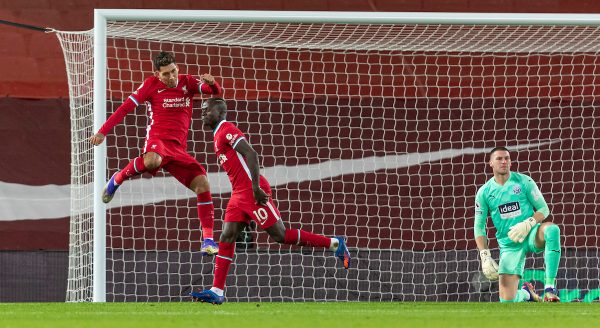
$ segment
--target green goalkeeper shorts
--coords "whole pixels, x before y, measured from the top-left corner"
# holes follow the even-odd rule
[[[536,224],[530,232],[526,240],[522,243],[518,243],[510,242],[500,246],[499,274],[511,274],[523,276],[526,256],[528,252],[539,253],[545,249],[535,247],[535,240],[537,232],[541,224]]]

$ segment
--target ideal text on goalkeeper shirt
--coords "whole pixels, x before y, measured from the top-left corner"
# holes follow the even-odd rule
[[[489,214],[497,231],[496,236],[498,240],[506,238],[510,227],[524,220],[533,215],[536,210],[547,206],[535,182],[527,175],[516,172],[510,172],[510,176],[504,185],[497,184],[493,177],[477,191],[475,207],[476,214],[484,218]]]

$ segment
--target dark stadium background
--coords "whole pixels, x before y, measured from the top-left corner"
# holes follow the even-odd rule
[[[70,184],[70,129],[67,79],[62,51],[55,35],[0,24],[0,155],[0,181],[30,185]],[[224,10],[306,10],[329,11],[375,11],[502,12],[589,13],[600,13],[600,2],[591,0],[583,1],[549,0],[495,0],[489,1],[467,0],[398,0],[394,1],[360,0],[300,0],[292,1],[276,0],[248,1],[153,1],[131,0],[126,1],[40,0],[18,1],[0,0],[0,19],[15,22],[70,31],[93,29],[93,8],[197,9]],[[0,302],[15,301],[64,301],[66,286],[69,218],[59,219],[0,221]],[[444,237],[431,235],[432,239],[439,240]]]

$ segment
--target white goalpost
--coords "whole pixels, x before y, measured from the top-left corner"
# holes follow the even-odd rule
[[[78,32],[57,32],[64,52],[70,88],[72,153],[70,240],[67,301],[186,301],[191,289],[211,287],[213,259],[200,257],[201,236],[195,196],[164,171],[125,182],[107,207],[99,197],[107,178],[141,153],[148,119],[145,106],[141,105],[110,133],[102,145],[94,148],[87,140],[153,70],[152,58],[160,49],[174,53],[181,74],[212,73],[221,84],[230,109],[228,119],[237,122],[261,157],[262,173],[271,183],[285,225],[327,235],[346,235],[355,263],[349,271],[342,269],[331,253],[307,248],[280,246],[267,239],[266,233],[251,229],[240,238],[227,282],[226,299],[233,301],[497,301],[497,284],[483,279],[473,235],[474,193],[491,175],[486,164],[487,151],[499,144],[513,150],[514,168],[538,181],[552,212],[550,219],[561,227],[563,251],[557,282],[562,300],[592,301],[600,296],[598,233],[599,148],[600,102],[600,15],[564,14],[521,14],[124,10],[95,10],[94,30]],[[212,152],[212,134],[202,126],[197,97],[187,148],[207,169],[215,206],[216,238],[231,189]],[[528,256],[524,279],[543,281],[543,257]],[[492,242],[494,258],[498,258],[497,243]],[[488,229],[488,237],[494,240],[495,229]]]

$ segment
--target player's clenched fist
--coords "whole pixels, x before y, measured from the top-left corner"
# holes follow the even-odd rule
[[[482,270],[484,274],[489,280],[493,281],[498,280],[498,265],[496,261],[492,258],[489,249],[484,249],[480,251],[480,256],[481,260]]]
[[[210,85],[214,85],[215,80],[213,76],[210,74],[206,74],[208,73],[201,75],[201,77],[202,81]]]
[[[92,136],[91,135],[90,139],[89,139],[92,144],[96,146],[101,144],[103,141],[105,137],[102,133],[97,133]]]

